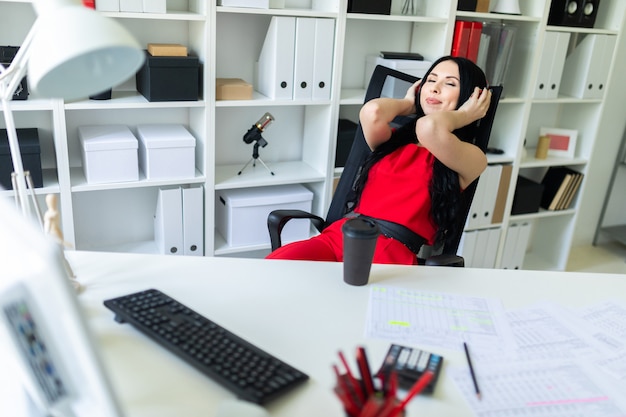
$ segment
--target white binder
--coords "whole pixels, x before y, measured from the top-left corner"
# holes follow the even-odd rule
[[[168,188],[164,187],[159,189],[158,193],[157,204],[154,220],[154,227],[155,241],[160,254],[183,255],[183,222],[182,195],[180,187]]]
[[[312,94],[314,63],[315,40],[316,23],[314,18],[296,18],[295,41],[294,64],[293,99],[312,99]],[[288,61],[284,64],[288,65]]]
[[[503,253],[501,261],[501,269],[514,269],[515,265],[515,254],[518,237],[521,226],[517,223],[513,223],[507,229]]]
[[[557,98],[560,86],[570,34],[561,32],[546,32],[535,89],[534,98],[540,99]]]
[[[471,203],[470,208],[466,222],[466,228],[474,228],[480,226],[481,222],[482,205],[482,201],[487,192],[486,189],[488,181],[488,167],[480,176],[477,184],[474,196]]]
[[[291,16],[272,16],[270,23],[259,57],[256,70],[256,82],[257,90],[262,94],[272,99],[287,99],[291,100],[293,98],[294,56],[295,36],[296,18]]]
[[[522,269],[525,256],[530,236],[530,228],[531,226],[529,222],[525,222],[520,224],[515,245],[515,251],[512,260],[512,269]]]
[[[482,180],[485,180],[485,187],[483,196],[481,200],[481,208],[482,207],[478,222],[480,226],[489,225],[492,219],[497,197],[500,180],[502,169],[502,165],[497,164],[495,165],[489,165],[485,171],[486,177]]]
[[[616,40],[615,35],[587,34],[583,40],[577,45],[573,51],[566,59],[561,86],[561,92],[566,95],[573,96],[579,98],[601,98],[605,90],[608,74],[608,69],[610,65]]]
[[[501,232],[501,228],[492,228],[483,231],[488,234],[487,242],[484,253],[483,262],[483,268],[494,268],[500,239]]]
[[[333,63],[334,44],[335,20],[328,18],[315,18],[315,37],[313,71],[312,100],[329,100],[331,96],[331,82]]]
[[[469,231],[463,231],[457,250],[457,255],[464,257],[464,263],[465,267],[471,267],[475,264],[474,260],[474,256],[478,231],[474,230]]]
[[[182,188],[183,225],[183,254],[193,256],[203,256],[204,252],[204,208],[203,189],[201,185]]]
[[[486,253],[488,242],[489,234],[487,229],[482,229],[477,231],[477,233],[474,252],[471,267],[479,268],[483,268],[485,264],[485,258],[487,255],[487,251]]]

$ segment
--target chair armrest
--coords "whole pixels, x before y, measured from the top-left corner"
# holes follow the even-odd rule
[[[302,210],[286,209],[281,209],[275,210],[269,213],[267,221],[271,244],[271,250],[274,251],[282,245],[281,240],[281,233],[285,225],[292,219],[310,219],[312,224],[316,227],[317,230],[321,232],[324,227],[325,220],[320,217]]]
[[[435,255],[430,257],[425,260],[425,265],[432,266],[445,266],[460,267],[464,267],[464,258],[460,256],[453,254],[441,254]]]

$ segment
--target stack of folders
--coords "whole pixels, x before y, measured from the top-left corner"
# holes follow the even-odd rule
[[[531,233],[531,223],[527,221],[512,223],[507,230],[501,262],[501,268],[506,269],[522,269],[525,256],[528,246],[529,240]]]
[[[202,186],[180,186],[176,187],[161,187],[158,191],[157,204],[154,219],[154,228],[155,240],[159,253],[173,255],[180,255],[203,256],[204,252],[204,195]]]
[[[464,258],[466,267],[474,267],[494,268],[495,258],[500,238],[501,231],[500,227],[490,227],[499,224],[503,221],[505,205],[511,180],[512,165],[491,164],[480,176],[468,215],[465,227],[466,231],[462,235],[459,247],[458,254]]]
[[[542,183],[544,187],[541,203],[541,207],[548,210],[563,210],[569,208],[576,193],[580,186],[584,175],[568,167],[562,166],[558,167],[550,167],[544,176]]]
[[[456,20],[451,51],[452,56],[466,57],[474,62],[485,71],[489,85],[503,85],[511,57],[516,33],[516,27],[509,24],[490,22],[484,22]]]
[[[334,43],[335,20],[328,18],[311,18],[287,16],[272,16],[256,66],[256,76],[255,87],[258,92],[272,99],[301,100],[329,100],[330,96]]]

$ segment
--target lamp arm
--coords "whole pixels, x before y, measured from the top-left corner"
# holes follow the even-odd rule
[[[18,202],[24,215],[30,215],[30,206],[28,201],[27,186],[14,118],[12,113],[10,101],[18,85],[26,74],[29,55],[29,48],[37,29],[37,22],[36,20],[8,68],[3,71],[0,75],[0,99],[2,106],[11,157],[14,171],[16,175],[16,190],[13,190],[16,194]]]
[[[36,20],[27,35],[8,68],[5,69],[0,75],[0,98],[9,100],[18,86],[22,79],[26,75],[27,69],[27,65],[30,54],[29,49],[33,39],[37,30],[37,20]]]

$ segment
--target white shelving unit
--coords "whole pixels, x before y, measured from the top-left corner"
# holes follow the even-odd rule
[[[260,9],[221,7],[213,0],[167,0],[167,13],[105,13],[127,27],[143,45],[152,42],[185,44],[202,61],[202,91],[199,101],[150,103],[135,91],[134,78],[114,88],[111,101],[83,100],[69,103],[33,98],[12,104],[18,127],[38,127],[40,134],[45,181],[42,189],[35,190],[39,197],[52,192],[60,196],[63,231],[68,242],[78,249],[153,252],[153,217],[158,187],[168,185],[203,184],[205,189],[205,256],[257,256],[269,250],[269,245],[238,248],[229,247],[215,229],[215,191],[283,184],[302,184],[314,192],[313,211],[323,217],[330,203],[333,181],[341,172],[333,167],[339,117],[355,121],[365,93],[365,57],[383,50],[418,52],[431,61],[450,52],[455,19],[501,22],[516,26],[518,31],[502,99],[498,111],[490,145],[504,150],[504,155],[490,156],[489,163],[512,164],[512,175],[503,222],[494,226],[502,229],[496,264],[500,264],[507,230],[514,222],[525,221],[533,225],[523,269],[564,269],[576,224],[578,201],[586,194],[584,181],[571,209],[555,212],[544,211],[518,216],[510,216],[517,175],[539,180],[550,166],[564,165],[586,173],[604,106],[604,99],[581,99],[563,96],[549,100],[533,98],[541,56],[541,48],[547,31],[571,33],[574,40],[594,33],[620,38],[626,6],[621,0],[602,0],[594,29],[547,26],[550,0],[521,0],[521,16],[456,11],[457,0],[423,0],[423,13],[416,16],[401,15],[402,0],[392,0],[391,16],[347,13],[347,0],[285,0],[285,9]],[[334,19],[335,23],[331,95],[329,100],[272,100],[256,92],[251,100],[215,101],[215,78],[228,77],[254,82],[255,67],[272,15]],[[88,185],[82,173],[77,129],[78,125],[123,123],[131,126],[156,122],[185,124],[196,138],[196,176],[177,181],[151,181],[143,179],[132,183]],[[538,160],[523,155],[534,155],[539,129],[542,125],[578,130],[578,145],[575,158]],[[36,17],[29,1],[0,0],[0,44],[19,46]],[[238,173],[251,156],[253,146],[241,140],[245,132],[268,110],[276,119],[263,135],[268,143],[259,153],[277,175],[269,175],[261,164]],[[11,191],[0,191],[0,196],[10,197]]]

